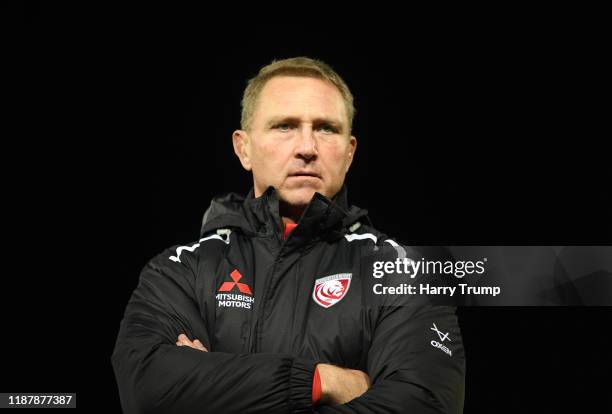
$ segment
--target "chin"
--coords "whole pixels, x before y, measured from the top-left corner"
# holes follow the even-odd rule
[[[321,190],[317,190],[312,188],[300,188],[302,189],[281,190],[279,195],[281,200],[291,205],[298,206],[303,206],[309,204],[313,196],[317,191],[321,192]]]

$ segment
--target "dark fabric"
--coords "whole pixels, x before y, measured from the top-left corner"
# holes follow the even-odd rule
[[[387,237],[370,226],[366,211],[347,204],[345,188],[332,201],[316,193],[295,228],[284,241],[276,192],[270,187],[261,197],[229,195],[214,199],[204,216],[200,241],[167,249],[146,265],[126,309],[112,357],[123,409],[127,413],[295,413],[312,412],[313,371],[319,361],[366,371],[373,381],[371,389],[362,396],[344,405],[315,407],[319,413],[457,413],[462,411],[465,362],[460,333],[454,308],[426,306],[384,306],[368,303],[366,288],[371,275],[361,269],[361,256],[382,246]],[[312,293],[318,279],[337,274],[350,275],[350,284],[341,300],[327,308],[317,303]],[[437,335],[431,329],[433,322],[453,339],[443,344],[452,350],[452,357],[430,344]],[[210,352],[175,346],[179,333],[199,339]],[[367,233],[372,237],[351,237]]]

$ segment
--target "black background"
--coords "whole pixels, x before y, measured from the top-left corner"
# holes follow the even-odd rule
[[[360,143],[348,181],[350,202],[368,209],[375,226],[406,244],[540,244],[545,245],[610,244],[612,219],[607,118],[604,74],[608,72],[596,25],[578,29],[570,22],[548,26],[555,19],[528,21],[413,25],[420,19],[383,11],[360,21],[327,9],[304,18],[283,9],[256,19],[250,10],[206,10],[54,6],[31,3],[2,11],[4,86],[3,157],[5,240],[1,311],[2,325],[0,392],[77,392],[80,411],[121,412],[109,359],[123,311],[144,263],[169,245],[189,243],[197,238],[202,215],[212,196],[228,191],[247,192],[251,180],[231,151],[231,132],[239,126],[240,100],[245,81],[273,59],[304,55],[328,61],[345,79],[356,97],[357,114],[353,131]],[[604,412],[612,406],[605,390],[610,381],[609,308],[463,308],[459,310],[468,362],[465,412],[571,412],[591,405]]]

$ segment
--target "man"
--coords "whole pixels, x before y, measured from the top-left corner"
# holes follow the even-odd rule
[[[363,252],[397,244],[370,226],[366,211],[347,204],[344,180],[354,157],[358,141],[350,134],[354,112],[352,96],[344,81],[325,63],[307,58],[279,60],[265,67],[249,83],[243,96],[241,128],[233,133],[234,150],[244,168],[253,174],[253,188],[246,199],[233,194],[213,200],[204,217],[199,242],[167,250],[147,264],[125,312],[112,359],[125,413],[383,413],[457,413],[462,411],[465,362],[454,308],[438,306],[376,306],[367,302],[368,274],[359,267]],[[432,345],[436,332],[444,332],[440,337],[448,353]]]

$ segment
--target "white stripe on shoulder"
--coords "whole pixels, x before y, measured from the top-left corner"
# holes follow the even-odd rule
[[[398,243],[391,239],[386,239],[385,241],[395,248],[398,254],[398,258],[403,259],[406,257],[406,253],[405,249],[398,244]]]
[[[200,244],[205,241],[215,239],[220,240],[226,244],[229,244],[230,238],[231,230],[227,229],[221,229],[217,230],[218,234],[214,234],[210,236],[201,239],[196,243],[191,246],[181,246],[176,249],[176,256],[170,256],[169,259],[175,262],[181,262],[180,257],[181,253],[185,250],[191,252],[195,251],[196,248],[200,247]],[[224,240],[223,236],[226,236]]]
[[[361,234],[348,234],[344,237],[350,242],[356,240],[362,240],[369,239],[373,241],[376,246],[378,240],[377,236],[371,233],[365,233]],[[394,247],[398,254],[398,258],[402,259],[406,257],[406,253],[405,249],[392,239],[387,239],[383,241]],[[374,248],[377,249],[377,247]]]
[[[365,233],[361,234],[346,234],[345,237],[349,242],[356,240],[359,240],[370,239],[376,244],[378,239],[377,238],[374,234],[370,233]]]

